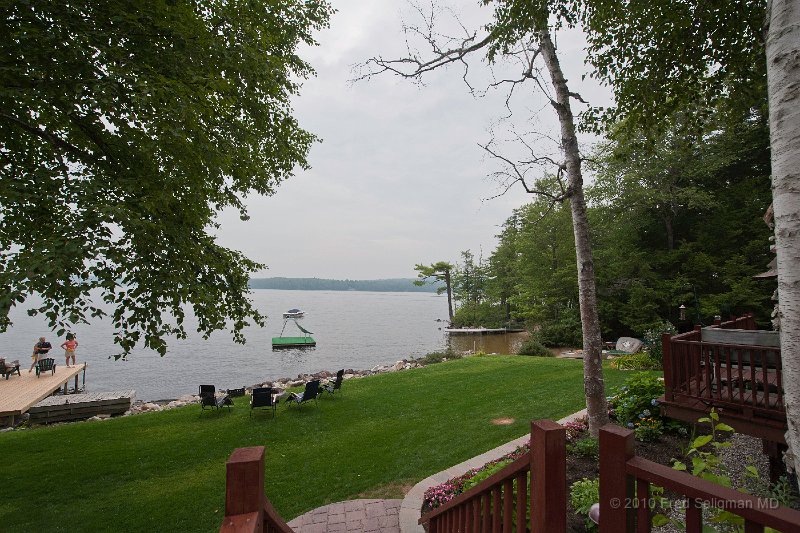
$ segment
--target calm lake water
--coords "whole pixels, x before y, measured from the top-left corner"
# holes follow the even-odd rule
[[[447,324],[436,319],[447,319],[447,298],[428,293],[254,290],[252,296],[255,306],[269,317],[265,328],[251,328],[246,332],[247,344],[234,344],[229,333],[217,332],[207,341],[195,333],[184,340],[169,340],[169,352],[164,357],[145,349],[135,350],[125,361],[108,358],[119,351],[113,343],[111,322],[105,320],[75,329],[80,344],[76,360],[90,364],[85,375],[87,391],[105,391],[134,388],[138,399],[151,400],[174,398],[197,391],[198,385],[208,383],[224,389],[252,385],[259,382],[325,370],[335,371],[340,368],[367,369],[379,364],[391,364],[401,359],[420,356],[444,348],[447,341],[441,329]],[[11,315],[15,326],[8,332],[0,335],[0,356],[19,360],[25,369],[30,363],[32,348],[40,336],[45,335],[54,347],[52,352],[57,364],[64,364],[63,351],[59,347],[63,339],[57,339],[46,326],[44,319],[28,317],[24,310],[17,310]],[[303,309],[307,314],[298,322],[313,333],[318,347],[272,351],[271,338],[280,334],[283,323],[282,312],[294,307]],[[291,320],[286,327],[285,337],[302,335]],[[193,324],[187,319],[187,331],[194,332]]]

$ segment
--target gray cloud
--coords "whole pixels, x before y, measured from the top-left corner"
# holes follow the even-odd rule
[[[328,29],[319,35],[320,46],[302,52],[317,70],[318,76],[306,82],[294,106],[301,125],[324,139],[310,153],[311,171],[302,171],[280,186],[275,196],[247,198],[251,219],[242,223],[235,212],[224,212],[220,217],[219,242],[270,266],[262,275],[369,279],[413,276],[414,263],[457,259],[461,250],[491,252],[499,225],[510,215],[512,209],[530,200],[519,187],[499,198],[484,202],[502,189],[499,183],[487,178],[497,167],[476,143],[489,140],[489,128],[503,113],[504,92],[476,99],[470,95],[457,68],[430,74],[422,87],[389,75],[350,85],[351,66],[373,56],[396,57],[404,52],[401,18],[410,16],[403,4],[386,0],[344,0],[334,3],[337,10]],[[559,138],[556,120],[545,99],[530,84],[514,100],[518,130],[531,129]],[[587,100],[603,104],[608,101],[608,91],[580,79],[584,71],[581,33],[572,31],[557,37],[565,72]],[[462,18],[471,28],[489,21],[491,10],[461,2]],[[487,85],[490,71],[478,62],[471,71],[476,86]],[[552,152],[556,147],[546,142],[540,149]],[[530,112],[543,108],[530,122]],[[517,68],[500,65],[500,71]]]

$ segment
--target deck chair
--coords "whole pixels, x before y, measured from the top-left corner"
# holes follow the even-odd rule
[[[304,391],[300,394],[292,393],[286,398],[286,403],[295,403],[301,406],[306,401],[314,400],[316,404],[319,393],[320,380],[313,380],[306,383]]]
[[[250,403],[251,410],[250,411],[250,417],[252,417],[253,409],[260,408],[272,408],[272,417],[274,418],[276,413],[277,401],[273,399],[274,390],[269,387],[262,387],[252,389],[252,395]]]
[[[6,362],[4,359],[0,359],[0,373],[7,381],[11,375],[15,372],[21,376],[20,370],[20,366],[19,361]]]
[[[330,394],[334,394],[336,390],[341,390],[342,380],[343,382],[344,369],[340,369],[336,374],[336,377],[334,381],[328,381],[321,385],[321,389],[320,394],[322,391],[326,391]]]
[[[218,409],[224,406],[228,406],[229,410],[233,402],[227,394],[218,396],[216,394],[216,390],[214,385],[199,385],[199,392],[201,409],[205,410],[206,407]]]
[[[56,364],[54,358],[45,358],[38,361],[36,365],[36,371],[37,379],[43,372],[50,371],[55,375]]]

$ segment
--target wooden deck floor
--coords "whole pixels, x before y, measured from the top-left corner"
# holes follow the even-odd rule
[[[15,374],[8,379],[0,379],[0,419],[18,416],[25,412],[32,406],[66,384],[84,371],[87,363],[81,363],[68,368],[64,365],[57,365],[55,373],[45,372],[37,378],[35,371],[28,373],[27,368],[21,367],[21,377]]]

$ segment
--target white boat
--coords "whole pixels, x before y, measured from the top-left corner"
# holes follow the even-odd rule
[[[302,318],[304,315],[304,311],[294,308],[283,313],[283,317],[286,318]]]

